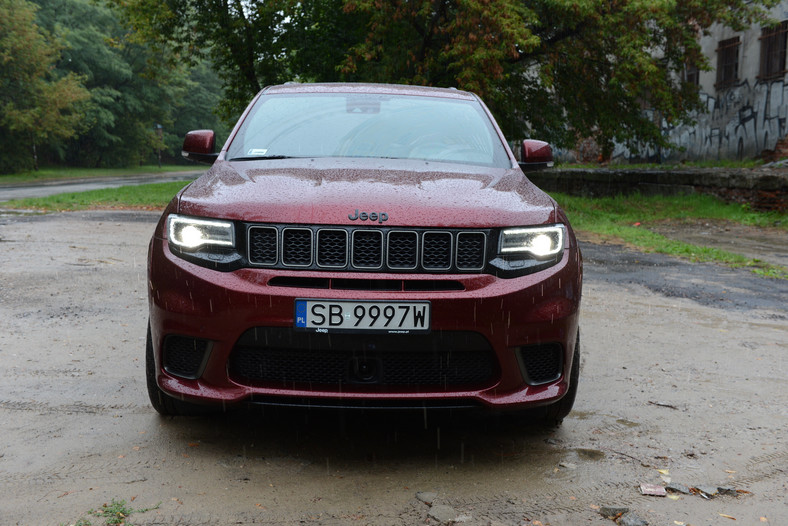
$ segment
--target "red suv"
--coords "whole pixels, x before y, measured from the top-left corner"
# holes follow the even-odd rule
[[[166,208],[150,242],[148,263],[150,320],[147,342],[147,382],[152,406],[163,415],[189,414],[207,405],[222,407],[244,402],[293,406],[381,408],[484,408],[496,410],[543,408],[538,413],[552,423],[560,422],[573,406],[579,375],[579,310],[583,266],[576,239],[562,209],[527,179],[522,170],[552,165],[552,149],[544,142],[524,140],[519,164],[486,106],[476,95],[458,90],[371,84],[289,84],[266,88],[251,102],[219,153],[214,153],[214,132],[205,130],[190,132],[184,140],[184,157],[213,164],[208,172],[182,190]]]

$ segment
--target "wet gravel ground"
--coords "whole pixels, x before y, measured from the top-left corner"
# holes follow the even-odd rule
[[[0,524],[73,524],[82,518],[101,525],[105,520],[88,514],[116,498],[135,509],[157,507],[129,518],[136,525],[262,524],[397,525],[456,523],[475,525],[598,525],[614,523],[600,514],[604,507],[629,508],[624,520],[659,525],[775,524],[788,524],[788,282],[763,279],[747,271],[641,254],[621,247],[584,243],[585,283],[582,313],[583,350],[581,383],[575,410],[559,429],[546,429],[513,417],[466,414],[396,414],[239,410],[214,418],[161,418],[150,408],[145,390],[143,355],[146,318],[145,252],[158,213],[81,212],[68,214],[0,218]],[[707,499],[698,494],[642,495],[640,484],[668,485],[668,481],[689,487],[730,488],[727,494]]]
[[[597,283],[605,283],[632,288],[643,287],[664,297],[686,298],[705,306],[727,309],[762,309],[784,311],[788,302],[788,288],[783,281],[764,278],[744,268],[734,269],[712,264],[701,264],[653,253],[643,253],[615,245],[602,245],[586,243],[582,245],[584,261],[585,278]]]

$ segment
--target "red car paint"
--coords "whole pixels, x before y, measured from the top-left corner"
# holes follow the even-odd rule
[[[249,106],[209,171],[178,194],[164,212],[151,241],[148,260],[150,321],[148,368],[149,391],[154,408],[167,415],[187,412],[196,404],[273,403],[351,407],[430,407],[479,406],[494,409],[523,409],[540,406],[557,407],[569,390],[573,400],[577,381],[578,318],[582,283],[582,259],[570,224],[557,204],[528,180],[486,108],[474,95],[455,90],[371,85],[288,85],[265,89]],[[482,108],[507,158],[505,167],[463,162],[439,162],[407,158],[309,156],[302,158],[231,160],[227,154],[256,103],[273,95],[314,93],[400,95],[468,101]],[[381,229],[385,250],[392,230],[422,244],[432,232],[458,247],[464,233],[485,237],[484,269],[460,272],[458,259],[439,271],[388,269],[320,268],[314,262],[300,267],[250,265],[248,226],[265,224],[281,246],[285,229],[311,236],[314,251],[321,227],[351,237],[357,229]],[[431,312],[429,335],[365,333],[320,334],[295,330],[294,302],[300,298],[335,300],[429,301]],[[166,220],[171,214],[232,222],[237,253],[203,260],[171,245]],[[550,262],[530,261],[536,271],[524,271],[500,262],[510,257],[500,253],[502,229],[563,224],[563,248]],[[418,353],[433,356],[430,375],[460,375],[444,383],[422,380],[407,382],[423,359]],[[533,382],[528,373],[530,352],[542,352],[556,370]],[[184,149],[203,157],[212,150],[212,133],[199,132],[186,140]],[[473,364],[456,374],[451,361],[473,354],[490,368],[483,379],[473,377]],[[549,146],[534,141],[523,148],[526,161],[551,162]],[[303,360],[281,374],[288,379],[278,382],[267,352],[284,361],[292,354]],[[310,379],[300,380],[299,371],[311,364],[340,371],[334,381],[322,379],[321,370],[305,373]],[[573,402],[565,399],[556,418],[559,422]],[[388,357],[409,350],[399,364],[391,365]],[[326,354],[337,355],[338,365],[321,364]],[[238,366],[230,357],[242,351],[247,364]],[[255,366],[271,377],[253,379]],[[559,355],[550,362],[552,349]]]

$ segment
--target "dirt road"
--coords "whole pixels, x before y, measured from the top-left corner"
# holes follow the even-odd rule
[[[0,219],[0,525],[74,524],[82,518],[97,526],[106,520],[87,513],[115,499],[135,509],[157,508],[128,517],[136,525],[221,524],[418,525],[452,520],[469,525],[613,525],[598,512],[601,506],[625,507],[651,525],[720,525],[788,524],[788,282],[762,279],[747,272],[631,252],[612,246],[584,245],[586,276],[582,313],[583,367],[576,409],[558,430],[518,425],[509,419],[463,415],[396,415],[237,411],[219,418],[160,418],[148,405],[143,371],[146,316],[145,251],[157,214],[125,212],[84,212]],[[689,486],[731,487],[734,494],[706,499],[698,495],[642,496],[638,488],[643,482],[665,486],[668,481]]]

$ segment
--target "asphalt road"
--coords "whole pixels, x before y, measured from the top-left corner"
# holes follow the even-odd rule
[[[615,246],[584,243],[585,281],[582,314],[583,351],[581,381],[575,410],[559,429],[547,429],[510,419],[461,414],[389,414],[240,410],[214,418],[160,418],[148,404],[144,376],[144,346],[146,319],[146,247],[158,213],[92,211],[40,216],[0,216],[0,524],[34,525],[105,521],[88,513],[115,499],[135,509],[156,507],[128,518],[136,525],[213,524],[416,525],[452,520],[471,525],[611,525],[599,512],[604,506],[625,507],[652,525],[705,525],[736,524],[788,524],[788,282],[759,278],[746,270],[690,263],[658,255],[644,255]],[[678,493],[665,497],[642,496],[640,484],[666,485],[669,481],[689,486],[729,487],[732,494],[710,498]]]
[[[34,184],[0,184],[0,203],[13,199],[44,197],[69,192],[80,192],[99,189],[162,182],[180,181],[194,179],[206,171],[202,170],[185,170],[181,172],[171,172],[160,174],[143,174],[120,177],[101,177],[69,180],[63,181],[38,182]]]

